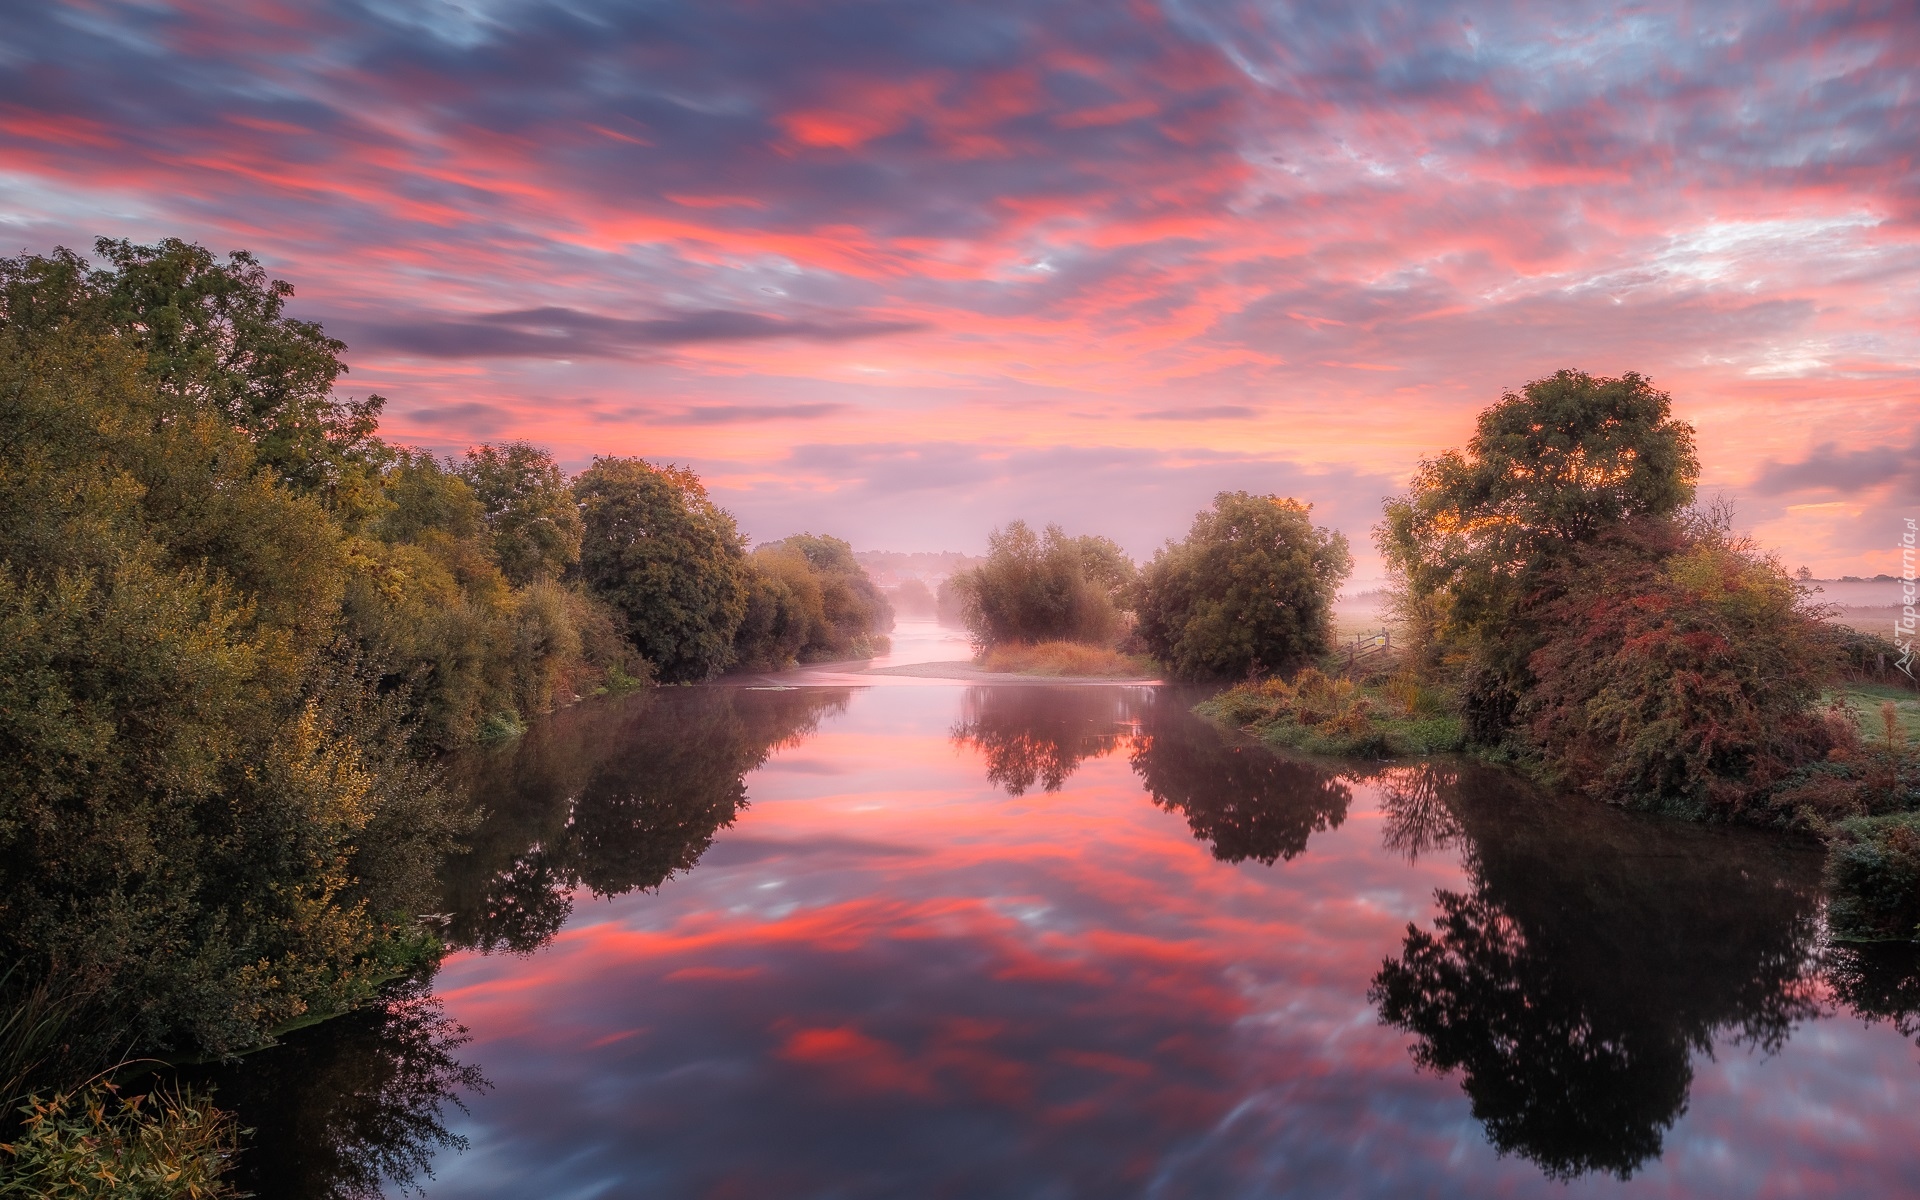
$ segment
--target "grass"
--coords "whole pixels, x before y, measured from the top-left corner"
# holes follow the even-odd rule
[[[1199,714],[1244,729],[1273,744],[1329,755],[1416,755],[1458,750],[1464,746],[1464,725],[1449,710],[1440,695],[1408,676],[1397,676],[1376,684],[1358,684],[1308,667],[1289,680],[1279,678],[1241,684],[1197,707]]]
[[[1063,677],[1138,677],[1151,674],[1154,667],[1149,660],[1126,655],[1110,648],[1068,641],[1049,641],[1037,643],[1004,643],[988,649],[978,662],[988,672]]]
[[[1887,743],[1888,704],[1891,709],[1896,742],[1911,747],[1920,745],[1920,694],[1910,689],[1875,683],[1855,683],[1822,696],[1821,705],[1829,705],[1838,696],[1844,696],[1854,714],[1863,741],[1867,746],[1884,747]]]
[[[234,1118],[191,1091],[159,1089],[126,1098],[110,1083],[97,1083],[82,1089],[29,1100],[23,1109],[20,1130],[9,1143],[0,1146],[0,1159],[6,1162],[0,1197],[125,1197],[129,1200],[211,1200],[239,1195],[223,1175],[239,1148],[240,1132]]]

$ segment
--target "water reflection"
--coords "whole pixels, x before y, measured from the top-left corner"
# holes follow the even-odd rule
[[[1817,894],[1813,860],[1768,838],[1630,818],[1587,803],[1553,800],[1488,771],[1435,771],[1417,789],[1389,791],[1388,840],[1430,847],[1436,828],[1464,843],[1470,889],[1439,891],[1432,931],[1409,925],[1400,956],[1383,964],[1369,993],[1384,1020],[1416,1036],[1413,1059],[1434,1072],[1462,1071],[1462,1087],[1496,1148],[1531,1159],[1554,1179],[1601,1171],[1624,1178],[1661,1153],[1664,1136],[1686,1110],[1695,1055],[1709,1052],[1722,1032],[1767,1054],[1779,1050],[1795,1024],[1818,1014],[1814,982]]]
[[[1155,804],[1185,817],[1195,837],[1209,844],[1216,858],[1226,862],[1291,860],[1306,848],[1310,836],[1339,826],[1353,797],[1346,778],[1326,764],[1279,756],[1244,737],[1193,717],[1190,709],[1204,694],[1176,688],[1004,687],[970,687],[963,700],[963,717],[950,734],[956,744],[979,752],[988,781],[1017,798],[1038,784],[1046,792],[1058,792],[1083,763],[1127,748],[1130,764]]]
[[[1920,1039],[1920,945],[1894,943],[1852,944],[1830,947],[1823,960],[1823,974],[1837,1002],[1869,1024],[1888,1022],[1904,1037]]]
[[[1038,784],[1045,792],[1057,792],[1083,761],[1109,755],[1138,729],[1137,709],[1152,691],[1144,688],[996,686],[968,688],[962,700],[962,717],[950,735],[956,744],[978,750],[985,761],[987,779],[1011,796],[1019,797]]]
[[[456,952],[435,983],[497,1088],[429,1129],[406,1103],[359,1105],[394,1080],[457,1070],[449,1048],[392,1052],[377,1069],[311,1067],[316,1093],[282,1116],[241,1108],[285,1171],[262,1194],[346,1195],[379,1172],[415,1168],[456,1132],[475,1150],[436,1158],[435,1198],[571,1195],[969,1196],[1561,1195],[1576,1175],[1585,1191],[1748,1196],[1781,1179],[1783,1191],[1879,1194],[1920,1168],[1920,1075],[1895,1033],[1920,1034],[1920,972],[1912,955],[1818,948],[1817,855],[1773,839],[1637,819],[1584,801],[1560,802],[1470,763],[1318,763],[1279,756],[1191,716],[1192,694],[1144,687],[900,687],[869,690],[668,689],[563,717],[462,769],[491,816],[448,878]],[[1817,1039],[1788,1037],[1825,1003],[1879,1023],[1828,1022]],[[389,1119],[412,1151],[382,1151],[361,1128]],[[271,1056],[359,1028],[338,1022],[299,1034]],[[1774,1074],[1748,1087],[1736,1074],[1751,1059]]]
[[[1155,804],[1184,816],[1195,837],[1209,843],[1215,858],[1232,863],[1251,860],[1269,864],[1292,859],[1305,850],[1312,835],[1339,827],[1353,798],[1349,780],[1322,763],[1284,757],[1193,717],[1189,710],[1196,697],[1168,689],[1147,696],[1141,706],[1142,735],[1134,741],[1130,764]]]
[[[419,984],[398,990],[385,1004],[361,1010],[308,1029],[232,1065],[202,1071],[222,1105],[238,1112],[252,1132],[237,1163],[235,1182],[247,1193],[290,1200],[358,1200],[382,1195],[383,1182],[406,1188],[423,1184],[439,1151],[466,1149],[466,1140],[446,1128],[447,1111],[488,1085],[477,1067],[461,1062],[457,1053],[470,1037]]]
[[[744,777],[777,748],[805,737],[825,715],[844,710],[849,693],[845,689],[727,687],[642,693],[559,717],[536,728],[506,750],[468,757],[455,784],[485,799],[490,818],[472,840],[471,852],[446,864],[450,940],[458,947],[528,953],[550,939],[571,915],[575,888],[602,898],[657,887],[673,875],[691,869],[746,804]]]

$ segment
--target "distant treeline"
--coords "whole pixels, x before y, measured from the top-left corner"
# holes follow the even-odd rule
[[[450,461],[378,437],[382,397],[341,398],[344,344],[283,311],[291,289],[242,252],[220,259],[195,244],[99,241],[99,267],[66,250],[0,261],[0,1005],[0,1101],[9,1120],[25,1088],[72,1084],[131,1051],[222,1055],[260,1044],[276,1027],[349,1008],[439,945],[415,917],[434,906],[436,866],[467,823],[428,762],[432,750],[515,733],[529,717],[592,691],[708,678],[724,669],[873,654],[892,616],[842,540],[806,534],[753,550],[689,470],[606,456],[571,480],[544,450],[522,442],[477,447]]]

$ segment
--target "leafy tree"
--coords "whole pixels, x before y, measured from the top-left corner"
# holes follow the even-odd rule
[[[1539,645],[1536,611],[1546,573],[1574,550],[1626,521],[1669,519],[1691,503],[1698,470],[1691,426],[1672,418],[1670,397],[1637,373],[1609,379],[1565,369],[1510,393],[1482,414],[1467,448],[1423,462],[1407,495],[1388,501],[1378,535],[1380,549],[1399,581],[1402,614],[1415,617],[1414,643],[1434,642],[1434,653],[1460,662],[1471,728],[1481,742],[1498,739],[1528,682],[1527,659]]]
[[[952,577],[951,583],[963,599],[965,620],[977,645],[989,647],[1003,643],[1067,640],[1098,644],[1112,641],[1121,630],[1121,614],[1134,573],[1134,565],[1112,540],[1095,536],[1068,537],[1058,525],[1050,525],[1038,536],[1021,520],[989,535],[989,553],[982,565]]]
[[[708,679],[732,662],[734,636],[747,610],[749,580],[741,538],[730,515],[711,502],[695,474],[685,468],[653,466],[637,458],[600,457],[573,484],[584,522],[580,570],[588,588],[623,614],[629,639],[666,682]]]
[[[244,432],[253,444],[257,466],[271,469],[296,490],[320,493],[349,522],[371,515],[379,504],[370,480],[380,449],[374,436],[384,399],[338,400],[331,389],[347,369],[340,357],[346,346],[313,323],[290,318],[283,309],[294,288],[285,281],[270,279],[253,255],[237,250],[221,261],[203,247],[172,238],[148,247],[102,237],[94,248],[110,265],[98,270],[69,250],[0,261],[0,299],[7,323],[27,335],[118,336],[142,356],[145,370],[163,393],[188,409],[215,414]]]
[[[468,450],[457,474],[468,484],[481,507],[481,514],[492,539],[492,557],[510,583],[517,586],[558,578],[579,560],[582,532],[580,513],[567,479],[548,452],[521,440],[500,446],[484,445]]]
[[[1352,566],[1344,535],[1310,523],[1311,506],[1294,500],[1224,491],[1195,519],[1186,541],[1168,544],[1142,572],[1138,588],[1139,635],[1149,651],[1175,675],[1186,678],[1228,677],[1285,670],[1328,651],[1333,598]]]
[[[854,556],[848,543],[834,537],[803,534],[756,548],[748,561],[750,579],[747,609],[736,635],[736,660],[743,665],[764,668],[797,662],[870,657],[876,648],[875,637],[892,627],[893,611]]]
[[[141,360],[116,339],[97,340],[69,325],[39,333],[9,325],[0,341],[0,639],[0,953],[69,993],[86,996],[100,1037],[221,1053],[257,1044],[271,1028],[304,1013],[347,1007],[420,944],[411,914],[424,910],[432,859],[446,848],[458,822],[413,761],[393,701],[374,698],[369,681],[333,639],[349,567],[341,533],[318,502],[259,470],[250,439],[219,416],[154,384]]]

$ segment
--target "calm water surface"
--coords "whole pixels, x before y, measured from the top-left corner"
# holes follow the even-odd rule
[[[351,1195],[410,1177],[430,1197],[666,1197],[1869,1196],[1906,1194],[1920,1182],[1920,1063],[1911,1035],[1920,983],[1911,955],[1844,955],[1821,948],[1817,856],[1772,838],[1640,820],[1460,764],[1309,764],[1244,744],[1189,715],[1195,695],[1157,687],[975,685],[813,674],[818,686],[670,688],[565,713],[506,748],[463,761],[459,777],[492,814],[447,882],[452,953],[427,992],[307,1031],[225,1073],[220,1092],[257,1128],[253,1186],[264,1196]]]

